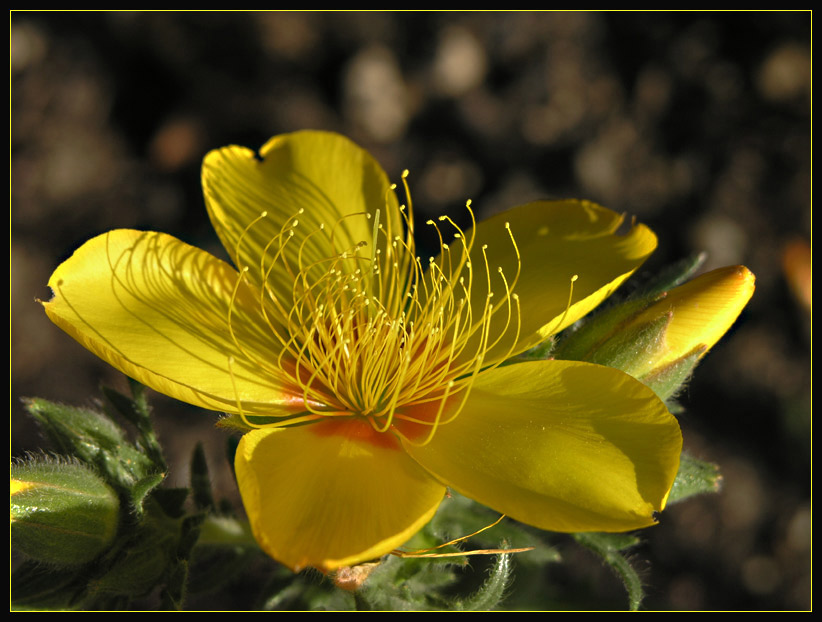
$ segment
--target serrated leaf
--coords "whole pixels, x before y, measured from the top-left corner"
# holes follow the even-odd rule
[[[721,487],[722,477],[719,471],[719,467],[715,464],[699,460],[683,452],[680,459],[680,466],[668,499],[668,504],[674,504],[695,495],[719,492]]]

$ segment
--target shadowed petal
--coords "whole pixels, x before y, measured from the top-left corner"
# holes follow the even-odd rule
[[[48,284],[55,296],[43,305],[50,319],[92,352],[126,374],[164,394],[209,409],[235,412],[238,398],[248,412],[274,414],[302,409],[302,397],[294,395],[272,367],[281,346],[263,318],[258,294],[238,281],[239,275],[232,267],[207,253],[162,233],[116,230],[91,239],[55,270]],[[229,370],[229,357],[235,358]],[[229,330],[229,307],[232,320]]]
[[[462,493],[513,518],[544,529],[567,532],[590,531],[622,531],[653,525],[655,512],[662,509],[678,468],[682,437],[677,422],[651,390],[625,374],[614,369],[570,361],[539,361],[507,366],[480,374],[461,413],[452,422],[440,427],[429,444],[419,448],[406,441],[406,451],[438,479]]]
[[[444,495],[444,487],[437,483],[405,453],[393,436],[374,432],[365,421],[347,420],[342,422],[328,421],[306,426],[253,431],[242,438],[234,461],[240,491],[256,539],[267,553],[295,571],[310,566],[326,571],[376,558],[402,545],[432,517]]]

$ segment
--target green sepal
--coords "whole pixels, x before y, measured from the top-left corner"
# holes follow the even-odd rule
[[[685,283],[702,267],[707,258],[707,253],[701,252],[690,256],[664,268],[632,294],[629,299],[637,299],[656,298],[661,294]]]
[[[576,542],[593,552],[619,577],[625,587],[629,602],[629,609],[633,611],[638,610],[644,596],[641,580],[637,572],[629,562],[623,552],[637,545],[641,541],[637,537],[627,534],[590,532],[572,534]]]
[[[706,346],[699,346],[689,353],[661,368],[656,369],[652,372],[638,377],[640,381],[650,388],[664,401],[676,396],[691,375],[706,350]]]
[[[44,563],[62,566],[73,566],[85,563],[97,557],[110,547],[118,530],[120,505],[116,493],[93,471],[81,464],[42,459],[11,465],[11,495],[10,500],[11,524],[10,528],[12,545],[31,558]]]
[[[620,348],[629,348],[633,350],[642,350],[641,346],[632,347],[627,335],[623,334],[633,319],[652,304],[658,301],[663,294],[687,281],[705,261],[706,255],[701,253],[682,260],[664,269],[656,276],[622,302],[601,310],[591,317],[584,320],[574,327],[562,333],[560,342],[552,353],[555,359],[593,362],[614,367],[635,375],[628,367],[632,367],[635,361],[619,362],[614,364],[605,361],[618,361],[621,357],[617,355]],[[643,333],[646,329],[639,327],[638,332]],[[600,355],[602,349],[609,351]],[[653,342],[653,329],[650,330]]]
[[[148,496],[156,487],[160,485],[165,478],[165,474],[161,473],[154,473],[146,476],[138,481],[130,488],[129,495],[129,499],[134,509],[140,514],[143,512],[143,505]]]
[[[562,333],[561,339],[552,354],[555,359],[589,361],[601,346],[620,333],[624,327],[638,314],[656,301],[656,297],[647,297],[636,300],[631,300],[603,310],[569,330]]]
[[[361,610],[487,610],[498,606],[504,597],[512,575],[514,555],[502,553],[493,556],[493,563],[487,556],[415,557],[386,557],[373,572],[356,593],[356,607]],[[452,493],[441,505],[434,518],[404,546],[402,550],[413,551],[420,550],[438,554],[450,554],[481,549],[498,549],[536,547],[531,551],[518,553],[515,558],[519,564],[532,564],[534,569],[559,560],[557,551],[543,542],[529,528],[507,518],[489,529],[476,533],[499,519],[499,514],[457,493]],[[461,598],[445,595],[459,593],[460,581],[471,585],[475,591],[476,579],[471,576],[475,567],[483,567],[488,559],[489,576],[479,589],[469,596]],[[443,547],[442,543],[470,535],[470,539]]]
[[[99,413],[86,409],[61,404],[38,398],[23,398],[22,401],[27,411],[36,421],[45,435],[54,445],[58,452],[71,455],[89,464],[95,464],[100,451],[115,453],[120,446],[126,442],[122,431],[113,421]]]
[[[667,314],[645,324],[633,325],[618,333],[604,343],[585,360],[589,362],[614,368],[625,372],[635,377],[639,377],[653,368],[655,362],[665,349],[665,332],[672,317]]]
[[[721,488],[722,478],[717,465],[697,459],[686,453],[682,453],[678,472],[668,498],[668,504],[674,504],[695,495],[719,492]]]
[[[215,425],[219,428],[223,428],[244,434],[255,429],[244,421],[243,418],[236,414],[227,414],[220,418]],[[262,423],[270,421],[270,418],[260,417],[248,417],[249,420],[256,419]]]

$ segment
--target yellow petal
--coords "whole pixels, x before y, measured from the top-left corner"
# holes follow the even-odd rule
[[[302,131],[273,137],[257,154],[247,148],[232,146],[210,152],[203,162],[202,181],[206,203],[211,220],[226,249],[239,268],[248,267],[252,282],[258,285],[264,282],[281,296],[291,296],[295,275],[314,262],[325,262],[318,267],[322,272],[331,267],[327,260],[354,249],[363,258],[370,257],[376,211],[380,210],[380,224],[390,236],[403,234],[403,226],[395,194],[390,188],[386,174],[370,154],[343,136],[329,132]],[[350,271],[364,267],[363,262],[347,261],[345,269]],[[272,264],[276,264],[266,279],[265,273]],[[282,255],[275,260],[275,256],[282,247]],[[356,249],[362,241],[366,246]],[[290,229],[295,233],[289,240]]]
[[[55,270],[48,284],[55,296],[43,305],[50,319],[93,353],[130,376],[164,394],[206,408],[236,412],[236,399],[242,400],[248,412],[274,414],[273,409],[283,407],[292,411],[303,403],[265,366],[276,359],[279,343],[261,315],[259,297],[241,282],[232,305],[232,296],[240,276],[230,266],[207,253],[162,233],[116,230],[91,239]],[[231,338],[232,330],[242,348]],[[233,327],[229,330],[229,308]],[[235,359],[229,370],[229,356]]]
[[[328,421],[306,426],[253,431],[242,438],[236,456],[235,465],[240,492],[256,539],[264,551],[295,571],[308,566],[327,571],[376,558],[403,544],[432,517],[444,495],[444,487],[438,484],[406,454],[393,436],[375,433],[366,422],[348,419],[342,422]]]
[[[410,455],[443,482],[470,497],[517,520],[548,530],[567,532],[590,531],[624,531],[654,524],[654,512],[662,510],[677,471],[682,441],[678,423],[652,391],[628,375],[610,368],[572,361],[537,361],[498,368],[479,375],[462,412],[450,423],[440,427],[429,444],[421,447],[405,444]]]
[[[660,368],[688,354],[698,347],[705,346],[707,352],[729,329],[751,298],[755,288],[755,276],[744,266],[731,266],[708,272],[668,292],[666,296],[639,315],[633,323],[651,322],[667,313],[672,315],[665,331],[665,344],[663,357],[654,361],[654,368]]]
[[[525,350],[573,323],[597,306],[643,263],[656,247],[656,236],[644,225],[633,225],[623,233],[617,233],[624,220],[623,216],[587,201],[536,201],[504,212],[478,224],[471,254],[474,277],[471,300],[473,313],[482,309],[488,292],[486,273],[490,279],[495,305],[505,299],[506,289],[502,274],[519,298],[521,326],[517,343],[512,344],[515,334],[515,323],[511,323],[505,335],[487,357],[486,362]],[[492,341],[505,330],[507,310],[503,304],[495,315],[490,331]],[[573,281],[573,303],[568,306]],[[484,245],[487,261],[482,255]]]

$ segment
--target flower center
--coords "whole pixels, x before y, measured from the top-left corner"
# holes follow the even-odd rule
[[[408,203],[396,208],[393,185],[388,191],[383,209],[345,216],[334,223],[302,224],[302,209],[265,245],[258,278],[262,313],[283,347],[273,361],[253,361],[289,383],[302,398],[306,412],[262,425],[281,426],[333,417],[364,417],[376,432],[391,431],[414,442],[429,442],[438,426],[457,416],[479,371],[499,364],[513,352],[519,337],[519,302],[513,290],[519,275],[519,252],[509,225],[505,224],[518,270],[509,281],[502,268],[490,269],[485,246],[474,248],[476,223],[470,201],[465,205],[473,223],[468,235],[447,215],[426,223],[435,228],[439,241],[439,255],[424,262],[415,253],[413,210],[405,172],[402,177]],[[355,240],[355,232],[369,231],[361,222],[370,223],[370,240]],[[243,236],[269,215],[264,213],[248,226]],[[248,277],[249,267],[242,268],[237,286]],[[444,241],[449,229],[453,237],[451,244]],[[284,287],[283,275],[287,275],[288,288]],[[240,256],[241,237],[235,256]]]

